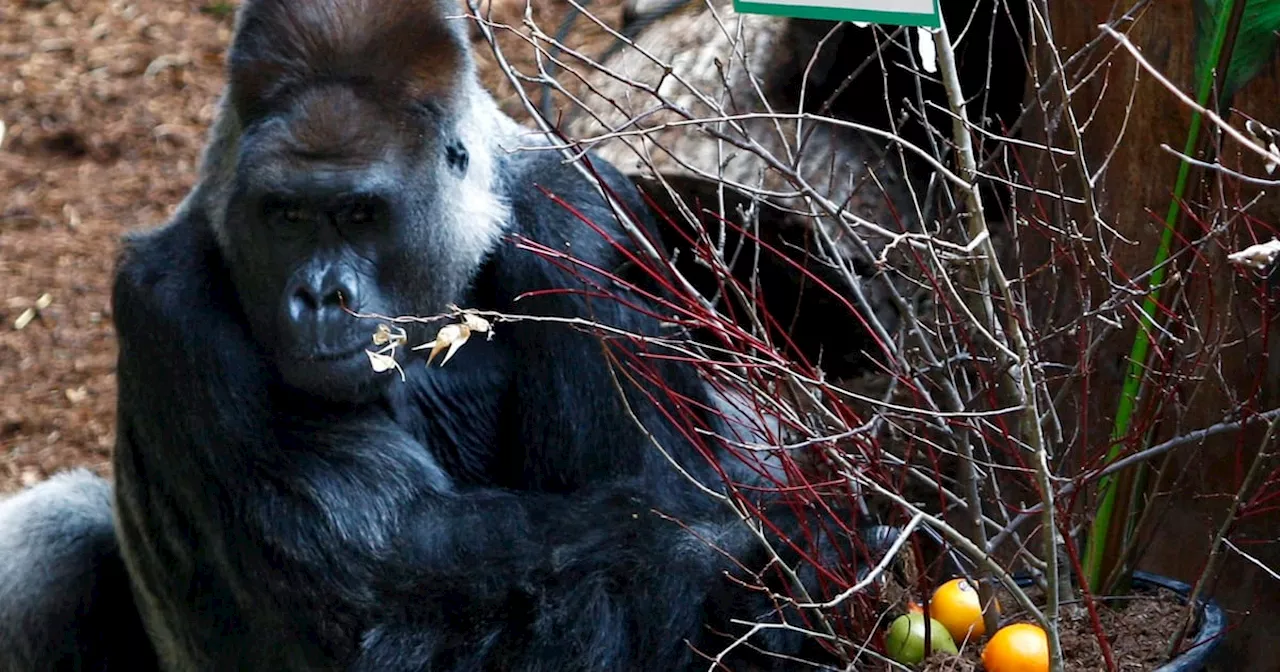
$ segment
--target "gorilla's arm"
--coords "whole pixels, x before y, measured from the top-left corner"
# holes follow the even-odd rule
[[[199,215],[187,214],[160,231],[134,241],[120,267],[115,298],[121,352],[117,499],[125,556],[163,642],[201,642],[185,649],[208,652],[211,667],[286,668],[358,657],[357,669],[683,669],[693,657],[689,645],[714,648],[707,625],[721,625],[713,615],[763,616],[728,604],[730,561],[706,542],[731,552],[746,549],[745,530],[705,503],[695,505],[668,465],[649,462],[658,458],[616,406],[612,389],[578,389],[565,375],[600,381],[599,343],[585,335],[543,324],[505,324],[494,344],[468,344],[449,367],[468,367],[469,352],[494,365],[521,366],[510,374],[518,389],[487,401],[501,406],[478,414],[502,419],[500,450],[515,456],[524,440],[545,450],[519,463],[535,493],[459,481],[440,467],[439,457],[460,450],[439,432],[420,431],[392,417],[415,411],[384,404],[333,407],[285,392],[242,322],[217,246]],[[446,390],[425,383],[434,373],[413,365],[408,383],[424,416],[450,408]],[[520,344],[516,355],[485,360],[483,352],[504,344]],[[652,513],[657,505],[705,538]],[[589,353],[579,361],[548,358],[551,353]],[[656,411],[636,403],[642,419]]]
[[[411,558],[398,564],[412,577],[387,594],[404,604],[403,621],[379,630],[363,661],[369,669],[388,669],[383,652],[432,651],[408,667],[434,662],[446,669],[686,669],[697,657],[690,648],[713,654],[728,640],[714,635],[735,630],[727,618],[768,619],[769,603],[725,578],[739,560],[756,570],[765,559],[748,530],[671,465],[668,458],[679,461],[684,472],[715,488],[717,481],[704,458],[655,402],[670,393],[703,405],[708,391],[692,367],[649,359],[665,389],[636,385],[636,373],[618,365],[639,347],[617,339],[606,346],[597,336],[560,324],[535,321],[497,324],[496,344],[509,351],[510,382],[499,417],[491,474],[514,490],[468,488],[457,500],[426,499],[405,551]],[[528,152],[510,157],[503,171],[518,188],[510,198],[517,236],[498,248],[470,294],[478,308],[497,308],[507,313],[589,319],[622,332],[654,335],[658,327],[650,301],[588,268],[621,274],[624,256],[614,247],[636,247],[592,186],[552,152]],[[607,163],[590,166],[646,234],[654,236],[645,207],[633,185]],[[549,260],[516,243],[526,240],[568,253],[586,265]],[[485,366],[488,361],[467,346],[455,361],[459,367]],[[789,649],[784,636],[753,640],[776,651]],[[463,535],[441,545],[439,520]],[[694,421],[715,426],[710,415]],[[604,289],[611,298],[589,298]]]

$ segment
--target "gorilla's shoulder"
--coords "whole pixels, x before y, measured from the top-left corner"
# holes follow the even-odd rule
[[[607,287],[614,284],[609,278],[597,275],[599,270],[632,283],[627,250],[634,252],[640,247],[607,199],[604,192],[619,203],[631,222],[638,223],[647,239],[658,240],[650,212],[635,183],[602,158],[589,153],[575,164],[565,160],[561,153],[552,149],[527,149],[503,156],[500,172],[505,197],[510,206],[510,234],[545,247],[545,254],[532,254],[512,239],[497,247],[477,285],[482,295],[486,291],[497,297],[537,290],[580,286],[586,277]],[[557,256],[563,252],[577,261],[571,263]],[[605,186],[602,193],[597,180]]]
[[[216,239],[207,219],[200,210],[184,208],[169,222],[159,228],[125,235],[117,258],[113,289],[114,312],[118,320],[133,311],[145,311],[154,317],[157,312],[182,312],[197,302],[218,302],[217,295],[228,286],[225,269]]]
[[[216,241],[207,219],[202,212],[193,209],[181,212],[163,226],[145,231],[131,232],[125,235],[117,262],[117,275],[142,284],[153,284],[161,279],[159,274],[187,271],[196,265],[207,263],[207,256],[217,250]]]
[[[505,156],[505,172],[516,183],[540,183],[548,188],[557,187],[563,189],[590,187],[589,182],[571,161],[567,161],[561,152],[551,147],[527,148]],[[587,173],[594,173],[613,187],[632,186],[631,182],[607,160],[592,152],[588,152],[576,161],[586,169]]]
[[[525,214],[555,212],[561,213],[556,219],[585,219],[607,230],[614,230],[613,211],[595,184],[597,178],[604,184],[608,192],[636,218],[644,222],[648,216],[648,211],[635,183],[606,160],[589,151],[575,163],[566,161],[559,151],[548,148],[520,151],[506,156],[504,168],[508,197],[514,209]],[[557,202],[551,209],[547,205]]]

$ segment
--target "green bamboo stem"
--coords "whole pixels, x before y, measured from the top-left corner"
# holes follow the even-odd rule
[[[1192,165],[1185,161],[1180,164],[1159,247],[1156,253],[1150,284],[1151,289],[1144,301],[1110,438],[1112,442],[1104,464],[1109,464],[1119,457],[1123,449],[1123,439],[1128,434],[1139,399],[1139,388],[1145,374],[1150,345],[1150,335],[1155,327],[1155,315],[1159,302],[1160,289],[1165,277],[1177,223],[1190,175]],[[1113,520],[1117,496],[1116,478],[1113,474],[1099,481],[1100,498],[1085,550],[1084,567],[1085,579],[1093,592],[1100,589],[1107,540]],[[1223,0],[1225,7],[1217,16],[1210,53],[1214,63],[1220,63],[1231,17],[1236,12],[1235,0]],[[1199,110],[1193,110],[1183,155],[1193,156],[1198,145],[1203,118]],[[1201,108],[1205,108],[1213,92],[1216,68],[1206,68],[1198,85],[1197,102]]]

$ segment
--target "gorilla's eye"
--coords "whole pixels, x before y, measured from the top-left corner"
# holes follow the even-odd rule
[[[306,202],[288,195],[272,193],[264,195],[259,204],[259,215],[263,221],[278,225],[296,225],[305,224],[314,219],[314,212],[308,208]]]
[[[352,223],[359,224],[364,224],[372,221],[373,215],[369,207],[362,205],[356,205],[351,210],[349,214],[349,218]]]
[[[378,220],[380,209],[386,204],[381,199],[373,195],[359,195],[345,202],[339,209],[339,221],[345,224],[358,225],[368,225]]]

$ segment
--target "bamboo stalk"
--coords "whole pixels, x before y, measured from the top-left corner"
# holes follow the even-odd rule
[[[1165,225],[1154,261],[1149,284],[1151,288],[1144,301],[1110,438],[1111,442],[1104,464],[1109,464],[1119,458],[1140,399],[1139,388],[1146,374],[1150,345],[1150,334],[1155,328],[1160,291],[1165,278],[1183,198],[1186,192],[1192,165],[1185,161],[1180,164],[1173,193],[1165,219]],[[1114,517],[1118,493],[1117,482],[1114,477],[1106,477],[1099,482],[1100,497],[1086,546],[1084,563],[1085,579],[1093,592],[1100,591],[1106,560],[1106,543]],[[1223,0],[1231,11],[1219,15],[1215,28],[1210,52],[1216,63],[1222,63],[1230,27],[1239,28],[1238,19],[1227,18],[1243,11],[1245,0]],[[1197,108],[1193,112],[1184,150],[1185,156],[1194,156],[1200,137],[1203,115]],[[1217,69],[1206,69],[1198,85],[1197,104],[1203,109],[1212,97]]]

